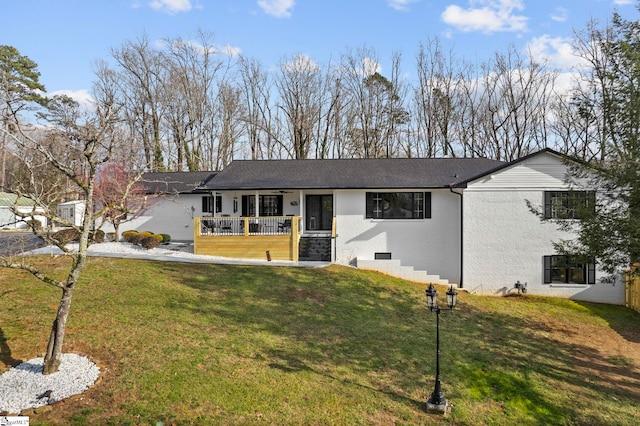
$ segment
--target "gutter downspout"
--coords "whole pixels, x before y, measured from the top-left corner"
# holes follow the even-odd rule
[[[464,259],[464,247],[463,245],[464,241],[463,237],[464,233],[463,232],[464,228],[463,223],[463,192],[457,192],[453,190],[453,183],[449,187],[450,192],[459,196],[460,198],[460,279],[459,288],[463,288],[463,281]]]

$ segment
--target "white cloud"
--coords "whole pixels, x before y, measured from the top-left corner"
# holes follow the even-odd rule
[[[290,61],[284,62],[282,65],[283,70],[291,73],[312,71],[316,71],[320,68],[317,63],[307,55],[303,54],[298,54]]]
[[[486,33],[527,31],[527,17],[523,15],[518,15],[514,12],[524,10],[524,5],[523,0],[469,0],[470,8],[464,9],[457,5],[451,5],[447,7],[441,15],[441,19],[446,23],[464,32],[481,31]]]
[[[220,54],[222,54],[229,57],[236,57],[242,54],[242,52],[241,48],[227,44],[228,45],[221,46],[217,46],[218,52]]]
[[[557,7],[555,11],[551,13],[550,18],[551,16],[551,19],[557,22],[565,22],[568,18],[568,11],[566,8],[562,7]]]
[[[636,0],[615,0],[612,2],[616,5],[620,5],[622,6],[629,5],[633,4]]]
[[[582,67],[586,65],[583,59],[576,54],[570,38],[554,37],[547,35],[533,38],[527,45],[530,56],[535,60],[541,62],[546,61],[554,67],[560,70],[569,70]]]
[[[418,0],[387,0],[388,5],[392,8],[399,11],[404,11],[408,10],[408,6],[412,3],[416,2]]]
[[[221,55],[229,57],[234,57],[239,56],[242,52],[241,48],[229,45],[221,45],[213,44],[208,47],[208,53],[202,44],[194,40],[185,40],[180,39],[176,40],[173,40],[174,45],[181,43],[182,46],[186,46],[192,49],[200,55],[207,53],[214,55]],[[166,48],[166,41],[162,40],[158,40],[157,45],[161,48]]]
[[[361,71],[363,76],[368,76],[372,75],[376,73],[381,73],[381,68],[380,63],[370,58],[364,58],[362,61],[362,67]]]
[[[84,89],[72,91],[73,90],[61,90],[52,92],[47,94],[48,97],[52,97],[58,95],[65,95],[71,98],[77,102],[81,107],[88,108],[92,108],[94,100],[90,93]]]
[[[85,89],[78,90],[60,90],[49,93],[47,93],[47,97],[51,97],[59,95],[64,95],[70,97],[81,105],[85,105],[89,104],[93,102],[93,98],[89,92]]]
[[[171,14],[182,12],[186,12],[191,11],[192,5],[190,0],[152,0],[149,4],[152,8],[161,12]]]
[[[291,16],[291,10],[295,4],[295,0],[258,0],[257,3],[259,7],[263,9],[264,12],[270,15],[280,18],[285,18]]]

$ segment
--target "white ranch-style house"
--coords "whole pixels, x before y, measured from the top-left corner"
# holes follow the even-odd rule
[[[567,218],[576,199],[574,191],[569,197],[567,158],[552,150],[546,149],[511,162],[474,158],[420,159],[416,158],[234,161],[221,172],[173,173],[150,173],[145,176],[150,194],[163,193],[145,214],[123,227],[170,234],[174,240],[193,241],[195,254],[297,261],[322,261],[373,269],[418,281],[451,284],[474,293],[500,295],[520,292],[524,286],[529,293],[624,305],[624,284],[603,282],[603,274],[593,263],[583,264],[555,254],[552,242],[572,237],[552,222],[545,222],[531,212],[529,205],[537,206],[551,218]],[[579,199],[587,200],[593,194],[586,192]]]

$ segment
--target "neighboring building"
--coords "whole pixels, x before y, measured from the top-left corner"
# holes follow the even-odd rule
[[[85,212],[86,202],[82,200],[75,200],[61,203],[57,205],[56,212],[57,216],[63,221],[72,225],[79,226],[82,224],[84,212]],[[64,226],[64,222],[62,225]]]
[[[0,229],[27,229],[27,220],[36,220],[40,222],[43,228],[47,226],[47,220],[44,215],[44,209],[36,204],[34,201],[26,197],[19,197],[15,193],[0,192]],[[23,218],[19,215],[15,215],[14,208],[20,213],[31,215],[30,218]]]
[[[492,294],[517,293],[516,283],[526,284],[527,292],[609,303],[624,303],[623,285],[601,282],[602,273],[592,263],[583,264],[555,255],[552,242],[572,237],[552,223],[543,221],[529,210],[529,203],[552,215],[572,210],[568,195],[566,157],[547,149],[509,163],[479,158],[293,160],[235,161],[217,175],[211,174],[197,185],[190,184],[169,201],[182,207],[172,209],[167,205],[146,214],[167,226],[163,232],[194,240],[194,253],[223,256],[326,261],[378,270],[419,281],[454,284],[475,293]],[[193,224],[186,223],[191,215],[182,213],[186,208],[196,218]]]

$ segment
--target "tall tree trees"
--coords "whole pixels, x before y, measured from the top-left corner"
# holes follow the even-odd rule
[[[380,73],[378,56],[374,49],[363,46],[354,53],[350,52],[343,55],[340,68],[342,75],[341,83],[347,106],[344,110],[348,129],[348,146],[352,156],[370,158],[396,156],[396,148],[392,143],[397,140],[396,135],[397,126],[406,123],[408,116],[403,104],[405,93],[399,86],[399,67],[401,55],[394,55],[392,59],[392,71],[393,75],[391,81]]]
[[[413,89],[414,117],[414,130],[409,151],[413,151],[414,155],[432,157],[456,155],[456,145],[452,129],[456,120],[456,100],[458,96],[458,86],[464,81],[456,70],[451,52],[444,51],[439,40],[435,39],[421,45],[416,57],[417,75],[417,82]]]
[[[492,158],[509,161],[516,159],[546,146],[546,130],[547,110],[555,79],[555,74],[530,57],[527,61],[511,47],[506,54],[496,54],[494,61],[486,64],[483,73],[482,85],[486,95],[482,106],[485,113],[483,124],[483,139],[487,142],[485,155]]]
[[[121,48],[112,50],[112,55],[120,68],[117,81],[120,85],[121,102],[125,107],[122,111],[136,137],[142,141],[146,163],[148,168],[153,171],[159,171],[165,168],[164,158],[165,150],[163,146],[162,127],[162,117],[167,106],[167,102],[165,94],[169,78],[168,70],[166,66],[166,56],[152,47],[146,35],[142,35],[138,40],[125,42]]]
[[[272,128],[274,123],[271,100],[272,84],[268,74],[260,62],[251,58],[241,57],[238,63],[239,67],[238,71],[241,88],[241,98],[243,106],[243,113],[242,120],[244,124],[248,148],[247,156],[252,160],[259,159],[272,158],[274,141]]]

